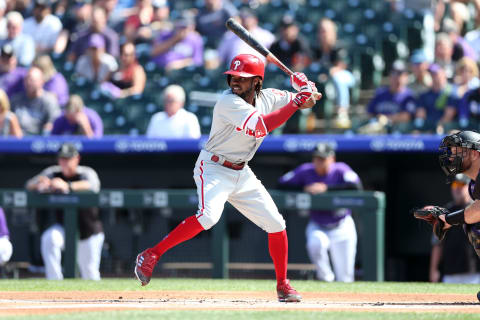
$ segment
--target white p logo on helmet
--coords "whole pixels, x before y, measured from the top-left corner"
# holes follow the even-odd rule
[[[234,68],[233,68],[236,72],[237,68],[241,65],[241,62],[238,60],[236,60],[232,63],[234,63]]]

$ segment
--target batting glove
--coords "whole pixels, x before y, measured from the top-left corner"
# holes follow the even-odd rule
[[[309,91],[303,92],[304,91],[297,93],[293,101],[297,106],[299,108],[301,108],[304,103],[309,99],[312,94],[312,92],[307,92]]]
[[[292,87],[297,91],[300,92],[312,92],[313,90],[310,83],[312,82],[308,80],[308,79],[304,73],[296,72],[290,77]]]

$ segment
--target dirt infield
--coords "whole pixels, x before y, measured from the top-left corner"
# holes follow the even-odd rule
[[[303,293],[303,301],[299,303],[277,303],[274,292],[231,292],[169,291],[63,291],[55,292],[0,292],[0,315],[15,315],[54,314],[68,312],[135,310],[248,310],[264,311],[269,310],[338,311],[369,312],[418,312],[480,313],[480,306],[475,295],[455,294],[407,294],[377,293],[329,293],[325,292],[315,293],[309,292]]]

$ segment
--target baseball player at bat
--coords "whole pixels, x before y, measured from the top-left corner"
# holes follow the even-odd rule
[[[225,91],[214,106],[212,124],[209,138],[204,148],[199,155],[194,168],[194,179],[197,187],[198,201],[198,209],[195,215],[188,217],[155,246],[140,253],[137,257],[134,273],[143,286],[149,283],[154,267],[165,252],[180,243],[192,238],[202,231],[212,227],[219,221],[226,201],[230,202],[236,209],[268,234],[268,244],[276,275],[278,300],[284,302],[300,302],[301,296],[290,284],[287,278],[288,244],[285,222],[268,192],[261,182],[255,175],[248,164],[266,136],[289,119],[299,109],[313,107],[318,98],[313,83],[309,82],[304,74],[296,73],[291,76],[292,86],[300,92],[294,93],[272,89],[262,89],[264,74],[264,64],[258,57],[248,54],[240,54],[231,61],[229,70],[225,72],[230,89]]]
[[[472,179],[469,185],[469,194],[474,201],[464,209],[451,212],[445,208],[437,206],[427,206],[423,208],[412,210],[415,218],[427,221],[428,223],[432,225],[435,236],[440,240],[444,238],[448,230],[453,226],[462,226],[470,242],[478,256],[480,257],[480,134],[473,131],[462,131],[444,137],[440,145],[441,153],[439,157],[440,164],[447,177],[447,182],[451,183],[457,174],[462,173]],[[477,295],[480,301],[480,291]]]

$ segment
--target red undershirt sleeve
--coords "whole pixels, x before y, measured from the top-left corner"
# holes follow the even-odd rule
[[[272,112],[268,114],[260,116],[262,117],[268,132],[271,132],[287,121],[298,109],[297,105],[292,100],[287,104],[283,107]]]

